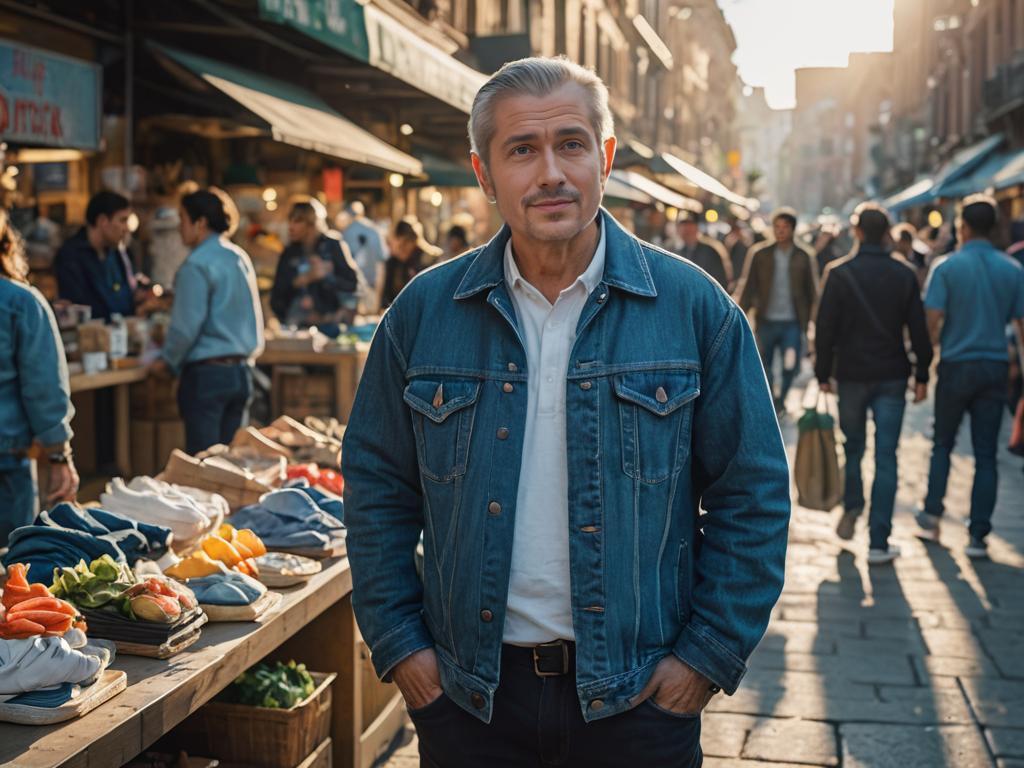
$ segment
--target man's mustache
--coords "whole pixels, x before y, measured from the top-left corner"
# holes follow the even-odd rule
[[[565,201],[578,203],[582,197],[578,191],[571,189],[562,189],[557,191],[542,191],[533,194],[524,199],[524,206],[528,207],[536,205],[543,202],[556,201],[561,202]]]

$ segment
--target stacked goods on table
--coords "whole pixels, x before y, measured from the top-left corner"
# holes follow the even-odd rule
[[[214,700],[187,719],[163,741],[164,745],[218,758],[227,763],[267,768],[306,765],[308,757],[321,750],[330,733],[332,696],[331,685],[337,675],[308,672],[304,665],[292,662],[259,663],[240,676]]]
[[[276,593],[269,593],[266,585],[256,579],[260,576],[256,558],[267,554],[267,549],[261,540],[249,529],[238,530],[229,524],[222,524],[216,533],[205,536],[191,553],[166,569],[164,574],[184,581],[194,592],[202,608],[212,621],[246,621],[255,619],[280,602],[281,596]]]
[[[124,672],[105,672],[115,653],[110,644],[86,637],[88,629],[79,609],[67,601],[52,596],[45,584],[28,582],[28,566],[16,562],[7,569],[7,580],[0,598],[0,721],[44,724],[58,722],[83,714],[127,687]]]
[[[274,491],[263,496],[258,503],[238,510],[232,518],[234,524],[252,529],[264,542],[269,550],[316,558],[344,555],[346,530],[341,520],[343,509],[341,501],[315,488],[297,485]]]
[[[100,504],[106,510],[123,515],[137,521],[167,527],[173,532],[175,548],[187,546],[218,526],[229,512],[226,500],[220,495],[194,488],[171,484],[145,476],[137,476],[127,483],[121,478],[114,478],[106,487],[106,491],[100,496]]]
[[[58,303],[53,306],[71,374],[94,373],[113,368],[133,367],[147,363],[154,357],[164,335],[169,316],[157,313],[149,318],[112,316],[109,324],[91,318],[91,308],[84,305]]]
[[[87,565],[83,560],[73,567],[63,567],[55,570],[51,592],[75,605],[89,622],[94,635],[115,641],[123,652],[162,658],[178,652],[196,641],[207,618],[190,589],[170,578],[152,577],[141,579],[125,564],[117,562],[108,556],[103,556]]]

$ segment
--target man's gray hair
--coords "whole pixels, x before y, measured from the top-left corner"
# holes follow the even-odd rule
[[[594,71],[578,64],[563,56],[553,57],[530,57],[507,63],[480,88],[474,99],[468,125],[471,148],[487,166],[490,144],[496,131],[494,112],[495,104],[505,97],[516,95],[546,96],[564,84],[573,83],[580,85],[587,94],[592,127],[598,140],[602,143],[614,133],[613,118],[609,107],[607,86]]]

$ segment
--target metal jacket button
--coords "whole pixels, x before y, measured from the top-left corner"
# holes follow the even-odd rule
[[[479,693],[473,693],[470,697],[470,701],[474,708],[479,709],[483,709],[486,703],[484,697]]]
[[[509,362],[507,366],[508,371],[514,373],[518,371],[518,365],[512,362]]]
[[[498,440],[503,440],[507,439],[510,433],[508,428],[504,427],[500,427],[497,431],[496,435]]]
[[[514,386],[510,383],[506,382],[503,386],[503,390],[505,393],[509,393],[513,392]]]
[[[491,622],[493,618],[493,613],[489,610],[485,609],[480,612],[481,619],[485,622]]]
[[[589,391],[592,387],[592,382],[588,381],[585,381],[580,383],[580,388],[585,391]]]
[[[601,699],[596,699],[590,702],[590,708],[594,711],[599,711],[604,708],[604,703]]]
[[[499,515],[502,510],[501,504],[495,501],[491,501],[488,506],[488,511],[490,515],[495,516]]]
[[[656,391],[655,398],[659,403],[663,404],[668,401],[668,397],[666,392],[663,387],[658,387]]]

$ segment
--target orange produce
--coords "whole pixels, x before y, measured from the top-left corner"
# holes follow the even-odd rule
[[[268,553],[266,547],[260,538],[250,529],[241,529],[237,531],[236,543],[242,545],[251,552],[253,557],[259,557]]]
[[[16,614],[20,614],[26,611],[49,611],[58,612],[73,617],[77,615],[77,611],[74,606],[64,600],[52,597],[38,597],[25,600],[14,605],[9,611],[9,615],[13,617]]]
[[[22,618],[16,618],[0,624],[0,639],[25,639],[44,634],[46,628],[39,624],[30,620]]]
[[[210,535],[203,539],[201,544],[204,551],[212,558],[220,561],[224,563],[230,568],[236,567],[243,559],[238,550],[229,542],[220,536]]]
[[[28,566],[19,563],[11,565],[7,571],[8,579],[3,592],[2,604],[9,609],[18,603],[33,598],[50,596],[49,589],[42,584],[28,584],[27,575]]]

